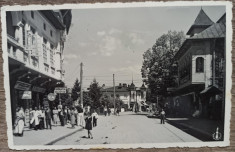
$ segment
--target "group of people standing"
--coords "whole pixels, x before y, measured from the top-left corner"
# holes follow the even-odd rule
[[[29,115],[29,128],[36,130],[48,129],[52,129],[52,123],[50,122],[53,122],[54,126],[58,126],[59,125],[64,126],[68,124],[70,124],[73,129],[75,125],[80,126],[81,126],[87,130],[88,130],[88,138],[93,138],[91,131],[93,126],[94,127],[98,125],[97,124],[98,115],[95,110],[93,113],[92,113],[85,108],[85,112],[83,112],[83,108],[79,107],[74,108],[76,107],[67,108],[65,105],[65,108],[62,108],[62,105],[58,105],[58,107],[54,107],[52,111],[49,107],[43,108],[38,107],[30,108]],[[14,125],[14,135],[17,136],[23,136],[23,132],[25,124],[25,113],[23,108],[21,107],[17,107],[16,111],[16,115]]]

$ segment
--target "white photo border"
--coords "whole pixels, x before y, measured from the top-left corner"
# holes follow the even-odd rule
[[[150,2],[132,2],[122,3],[118,2],[108,3],[96,3],[92,4],[86,3],[71,4],[55,5],[18,5],[12,6],[6,5],[1,8],[2,37],[2,45],[3,55],[2,53],[3,61],[4,83],[5,94],[6,100],[5,102],[6,106],[6,115],[7,127],[8,145],[10,149],[21,150],[27,150],[38,149],[42,150],[69,149],[109,149],[107,148],[116,149],[144,148],[157,148],[180,147],[224,147],[230,145],[230,128],[231,108],[231,104],[232,74],[232,16],[232,2],[226,1],[186,1],[164,2]],[[166,143],[130,144],[117,144],[83,145],[28,145],[20,146],[14,145],[13,141],[13,137],[11,115],[10,89],[9,78],[8,55],[7,50],[7,44],[6,21],[6,11],[31,10],[39,10],[62,9],[87,9],[110,8],[147,7],[164,7],[169,6],[175,7],[178,6],[226,6],[226,72],[225,107],[224,137],[224,141],[206,142],[196,142],[174,143]]]

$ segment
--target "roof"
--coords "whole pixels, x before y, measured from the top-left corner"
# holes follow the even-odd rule
[[[226,33],[226,25],[222,23],[216,23],[206,29],[200,33],[189,38],[187,39],[202,39],[217,38],[224,38]]]
[[[190,28],[188,32],[187,33],[188,36],[191,32],[193,28],[198,27],[207,27],[215,23],[207,16],[207,14],[203,11],[205,10],[201,9],[193,24]]]
[[[53,11],[45,10],[40,10],[42,11],[38,11],[40,12],[52,23],[54,27],[58,29],[63,30],[65,29],[65,25],[63,23],[61,19],[58,15],[58,14]]]
[[[201,32],[193,36],[186,39],[183,43],[178,51],[175,55],[174,58],[179,58],[182,54],[183,53],[187,50],[187,46],[191,44],[189,42],[193,40],[210,39],[221,38],[225,38],[226,34],[226,24],[225,20],[226,14],[225,14],[215,23],[214,23],[210,26]]]
[[[222,92],[220,89],[214,86],[211,86],[207,88],[200,92],[200,94],[221,94]]]
[[[128,87],[119,86],[115,86],[115,92],[129,92]],[[107,88],[102,88],[101,91],[104,92],[113,92],[114,91],[114,87],[109,87]]]

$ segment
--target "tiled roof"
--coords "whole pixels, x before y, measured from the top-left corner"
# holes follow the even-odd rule
[[[221,23],[214,23],[214,24],[203,31],[192,37],[188,38],[189,39],[200,39],[215,38],[224,38],[225,36],[226,31],[226,27],[225,24]]]

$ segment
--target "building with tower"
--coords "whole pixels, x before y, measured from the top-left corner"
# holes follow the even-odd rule
[[[178,80],[176,84],[178,84],[174,89],[170,91],[171,96],[168,100],[170,104],[171,109],[177,113],[181,113],[181,115],[188,116],[200,117],[212,119],[223,119],[224,115],[224,110],[225,74],[225,57],[226,47],[225,43],[226,29],[226,14],[223,15],[218,21],[214,23],[206,14],[203,9],[201,9],[193,24],[190,28],[187,33],[188,37],[184,42],[175,56],[174,59],[177,63],[178,67],[178,72],[177,74]]]
[[[116,98],[118,98],[124,102],[124,107],[128,108],[126,109],[130,109],[134,110],[135,107],[138,107],[138,111],[142,111],[141,108],[143,106],[146,104],[146,93],[147,89],[144,84],[140,87],[136,87],[133,82],[129,85],[128,85],[125,83],[121,83],[117,86],[115,86],[115,90]],[[103,96],[106,96],[110,99],[108,100],[113,100],[114,94],[114,87],[104,87],[103,86],[102,91]],[[137,105],[139,106],[136,106]]]

